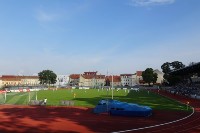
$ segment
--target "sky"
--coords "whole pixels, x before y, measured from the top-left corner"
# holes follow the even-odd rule
[[[166,62],[180,61],[187,66],[192,62],[199,62],[200,56],[200,0],[27,0],[0,0],[0,75],[36,75],[43,70],[51,70],[57,74],[79,74],[88,71],[97,71],[101,74],[118,74],[131,73],[148,68],[158,69],[161,70],[161,65]]]

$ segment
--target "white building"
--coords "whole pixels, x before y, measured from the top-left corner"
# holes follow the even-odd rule
[[[133,74],[120,74],[121,80],[122,87],[123,86],[132,86],[133,84]]]
[[[156,70],[155,68],[154,73],[157,73],[158,79],[157,77],[157,82],[155,83],[162,84],[164,79],[164,77],[163,79],[164,73],[162,72],[157,69]]]
[[[57,75],[57,78],[56,81],[57,79],[56,86],[66,86],[68,84],[69,80],[69,75]]]

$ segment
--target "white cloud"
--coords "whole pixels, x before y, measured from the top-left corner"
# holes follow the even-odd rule
[[[171,4],[175,2],[175,0],[131,0],[131,5],[136,6],[147,6],[158,5]]]

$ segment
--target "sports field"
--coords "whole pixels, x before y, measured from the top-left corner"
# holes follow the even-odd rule
[[[99,100],[104,99],[111,99],[112,97],[112,91],[110,90],[107,91],[106,89],[102,90],[94,89],[87,90],[73,89],[72,90],[68,89],[60,89],[56,90],[43,90],[35,92],[29,92],[11,93],[7,93],[5,102],[3,94],[1,94],[0,99],[1,99],[1,103],[19,105],[28,105],[30,99],[31,100],[42,100],[47,97],[47,105],[50,106],[60,106],[60,101],[63,100],[73,100],[75,103],[74,107],[75,106],[90,107],[95,107]],[[142,105],[149,106],[154,109],[159,110],[187,110],[187,109],[186,105],[177,102],[168,98],[166,98],[155,93],[151,92],[148,93],[146,90],[141,90],[137,92],[133,90],[129,91],[130,92],[123,90],[116,91],[118,90],[114,90],[114,100],[118,100],[131,103],[137,103]],[[74,94],[76,94],[75,96],[74,98]]]

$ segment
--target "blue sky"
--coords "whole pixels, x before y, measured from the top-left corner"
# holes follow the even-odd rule
[[[180,61],[187,65],[191,62],[199,62],[200,56],[200,0],[28,0],[0,0],[0,62],[0,75],[5,74],[18,74],[29,75],[36,74],[45,69],[49,69],[58,74],[63,74],[82,73],[85,71],[97,71],[102,74],[106,74],[107,70],[111,73],[115,74],[126,73],[134,73],[138,70],[144,70],[147,68],[159,69],[164,62]]]

